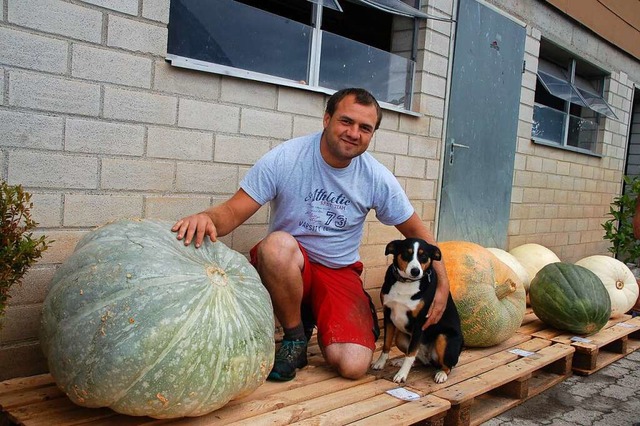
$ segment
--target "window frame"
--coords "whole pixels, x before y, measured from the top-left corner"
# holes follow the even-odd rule
[[[322,1],[316,0],[309,0],[312,4],[313,15],[311,19],[311,45],[308,63],[310,70],[308,83],[295,81],[282,77],[200,60],[167,52],[165,59],[173,66],[188,69],[268,83],[330,95],[337,90],[319,85],[322,39],[322,24],[323,10]],[[410,57],[398,55],[390,51],[387,53],[404,58],[412,64],[412,71],[407,73],[405,93],[410,97],[402,106],[379,100],[380,105],[385,109],[413,116],[420,116],[424,114],[413,110],[414,87],[418,73],[417,60],[417,47],[418,34],[420,25],[418,19],[428,16],[433,19],[451,21],[449,18],[431,17],[414,8],[413,29]],[[396,15],[412,19],[401,13],[396,13]],[[355,1],[361,4],[367,3],[367,1]],[[393,13],[388,11],[375,7],[387,13]],[[417,0],[418,5],[421,0]]]
[[[602,135],[606,125],[605,120],[617,117],[613,109],[604,98],[604,89],[606,80],[611,75],[595,66],[590,64],[558,47],[542,41],[536,75],[536,83],[543,87],[547,94],[564,103],[562,110],[534,101],[534,117],[536,107],[548,108],[563,114],[562,136],[561,140],[557,141],[534,135],[536,129],[532,128],[531,139],[534,143],[602,158],[603,139]],[[587,109],[595,113],[595,121],[590,121],[596,124],[595,133],[594,148],[590,149],[569,145],[569,136],[572,118],[582,119],[583,117],[571,114],[572,105]],[[566,85],[564,92],[551,87],[550,82]],[[577,72],[578,64],[588,71],[588,75]],[[591,103],[584,96],[585,92],[599,102]],[[597,81],[600,93],[592,83]],[[553,67],[557,68],[560,72],[554,72]],[[536,123],[535,118],[532,124],[535,128]],[[597,103],[597,107],[593,105]]]

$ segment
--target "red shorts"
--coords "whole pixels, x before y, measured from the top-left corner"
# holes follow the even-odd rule
[[[325,347],[334,343],[355,343],[375,350],[375,343],[380,334],[375,307],[369,295],[364,290],[360,276],[363,270],[363,264],[359,261],[351,265],[336,269],[330,268],[310,261],[304,248],[299,244],[300,249],[304,258],[304,266],[302,274],[304,288],[301,312],[303,318],[308,318],[311,314],[317,327],[319,343]],[[257,265],[256,251],[259,243],[250,250],[251,264]]]

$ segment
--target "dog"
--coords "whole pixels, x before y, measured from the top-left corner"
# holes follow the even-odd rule
[[[381,292],[384,315],[384,340],[382,353],[372,365],[372,369],[377,370],[383,369],[389,357],[389,353],[395,337],[396,346],[406,355],[401,367],[392,380],[397,383],[404,383],[416,358],[425,364],[431,364],[438,369],[434,377],[435,383],[445,383],[451,370],[457,363],[464,343],[461,328],[459,314],[450,293],[445,310],[439,322],[429,326],[426,330],[422,330],[437,287],[437,275],[433,268],[433,261],[441,261],[441,252],[437,247],[429,244],[422,239],[408,238],[409,239],[392,241],[386,246],[385,255],[393,254],[393,261],[387,270]]]

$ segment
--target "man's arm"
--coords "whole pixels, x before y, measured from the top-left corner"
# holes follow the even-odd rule
[[[184,239],[184,244],[189,245],[195,236],[195,246],[199,248],[207,235],[212,241],[216,241],[217,237],[227,235],[243,223],[257,211],[261,206],[243,190],[239,189],[230,199],[217,206],[214,206],[202,212],[182,218],[175,223],[171,230],[177,233],[177,238],[180,240]]]
[[[449,283],[444,264],[444,260],[432,263],[438,278],[438,284],[435,296],[431,306],[427,314],[427,319],[423,327],[423,330],[432,324],[438,323],[446,307],[447,301],[449,294]],[[437,245],[436,241],[432,234],[420,219],[415,212],[407,221],[395,226],[406,238],[420,238],[433,245]]]

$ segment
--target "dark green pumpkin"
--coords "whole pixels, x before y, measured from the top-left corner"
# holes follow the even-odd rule
[[[595,333],[604,327],[611,315],[611,304],[609,295],[601,280],[593,272],[581,266],[569,263],[557,262],[544,266],[533,279],[530,286],[530,301],[533,311],[540,320],[555,328],[577,334],[586,335]]]

